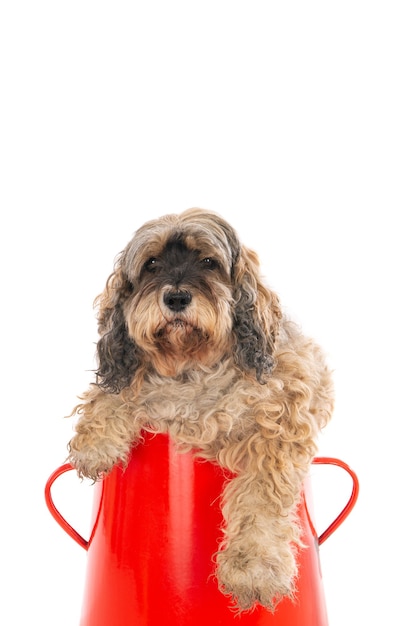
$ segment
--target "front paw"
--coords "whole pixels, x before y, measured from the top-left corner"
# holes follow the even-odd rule
[[[217,554],[217,576],[221,592],[230,597],[239,612],[250,610],[258,604],[272,611],[283,597],[293,595],[293,584],[296,574],[296,563],[292,554],[288,550],[283,562],[278,555],[262,554],[251,553],[248,545],[248,550],[238,549],[226,549]]]
[[[82,435],[76,434],[68,445],[69,453],[67,461],[73,465],[80,477],[90,478],[94,481],[102,479],[105,475],[109,473],[117,463],[124,460],[125,454],[122,453],[113,446],[106,442],[94,443],[88,440]]]

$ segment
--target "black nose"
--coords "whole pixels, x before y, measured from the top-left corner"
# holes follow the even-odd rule
[[[166,306],[173,311],[178,312],[184,310],[190,303],[192,298],[191,294],[187,291],[170,291],[165,294],[163,299]]]

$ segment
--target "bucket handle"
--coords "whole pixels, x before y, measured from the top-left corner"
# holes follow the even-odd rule
[[[359,494],[359,481],[354,471],[345,463],[337,458],[327,457],[315,457],[312,462],[314,464],[329,464],[337,466],[346,471],[352,479],[352,491],[348,502],[339,514],[323,533],[318,537],[319,546],[328,539],[343,522],[350,513],[355,505]],[[53,501],[51,491],[52,486],[58,477],[67,472],[75,469],[72,464],[66,463],[57,468],[51,475],[48,480],[45,487],[45,498],[48,509],[54,519],[73,540],[86,550],[88,549],[90,541],[83,538],[69,523],[58,510]]]
[[[51,491],[52,486],[56,479],[63,474],[68,471],[75,469],[72,464],[66,463],[57,468],[51,475],[48,480],[45,487],[45,496],[46,504],[52,516],[58,524],[62,527],[65,532],[83,548],[87,551],[90,542],[83,538],[69,523],[58,510],[55,505],[52,498]]]
[[[323,533],[322,532],[318,538],[318,544],[320,545],[329,538],[342,523],[350,513],[355,505],[359,494],[359,482],[356,474],[347,464],[337,458],[327,457],[315,457],[312,462],[314,464],[326,465],[331,464],[340,467],[348,473],[352,479],[352,489],[350,497],[346,505],[339,514]]]

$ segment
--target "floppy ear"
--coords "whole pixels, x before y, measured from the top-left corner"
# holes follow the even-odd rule
[[[96,298],[95,305],[99,307],[98,316],[98,329],[101,336],[97,344],[97,350],[98,368],[96,372],[99,387],[111,393],[118,393],[130,384],[136,371],[140,364],[140,350],[134,341],[129,337],[123,309],[126,301],[132,293],[133,286],[119,266],[108,279],[103,293]]]
[[[242,246],[240,257],[236,262],[233,271],[235,305],[234,314],[235,358],[237,364],[246,371],[255,371],[258,382],[265,384],[264,376],[268,376],[272,371],[275,364],[273,357],[276,339],[279,332],[279,325],[282,315],[277,295],[261,283],[259,268],[259,262],[256,253]]]

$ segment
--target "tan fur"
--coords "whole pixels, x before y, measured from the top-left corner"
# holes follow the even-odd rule
[[[98,369],[97,380],[82,396],[82,402],[73,410],[79,417],[68,457],[81,475],[97,480],[109,472],[116,463],[128,463],[131,447],[140,443],[142,431],[168,433],[182,451],[195,451],[199,456],[219,464],[234,474],[222,493],[223,537],[216,557],[218,585],[224,594],[230,595],[239,611],[248,610],[258,603],[272,610],[282,597],[296,593],[297,549],[301,549],[297,510],[302,486],[315,452],[318,432],[329,421],[333,406],[332,381],[320,349],[281,314],[278,298],[261,280],[256,253],[241,246],[233,229],[217,215],[196,208],[179,215],[167,216],[144,225],[121,254],[99,300],[99,329],[103,339],[100,355],[105,365]],[[153,274],[153,259],[170,259],[168,249],[173,233],[181,236],[178,258],[184,261],[184,273],[163,266]],[[120,358],[129,357],[129,347],[138,351],[129,373],[112,374],[115,338],[125,331],[124,350],[115,342]],[[190,292],[192,300],[182,311],[171,311],[165,302],[170,290]],[[207,259],[216,259],[215,267],[206,271]]]

